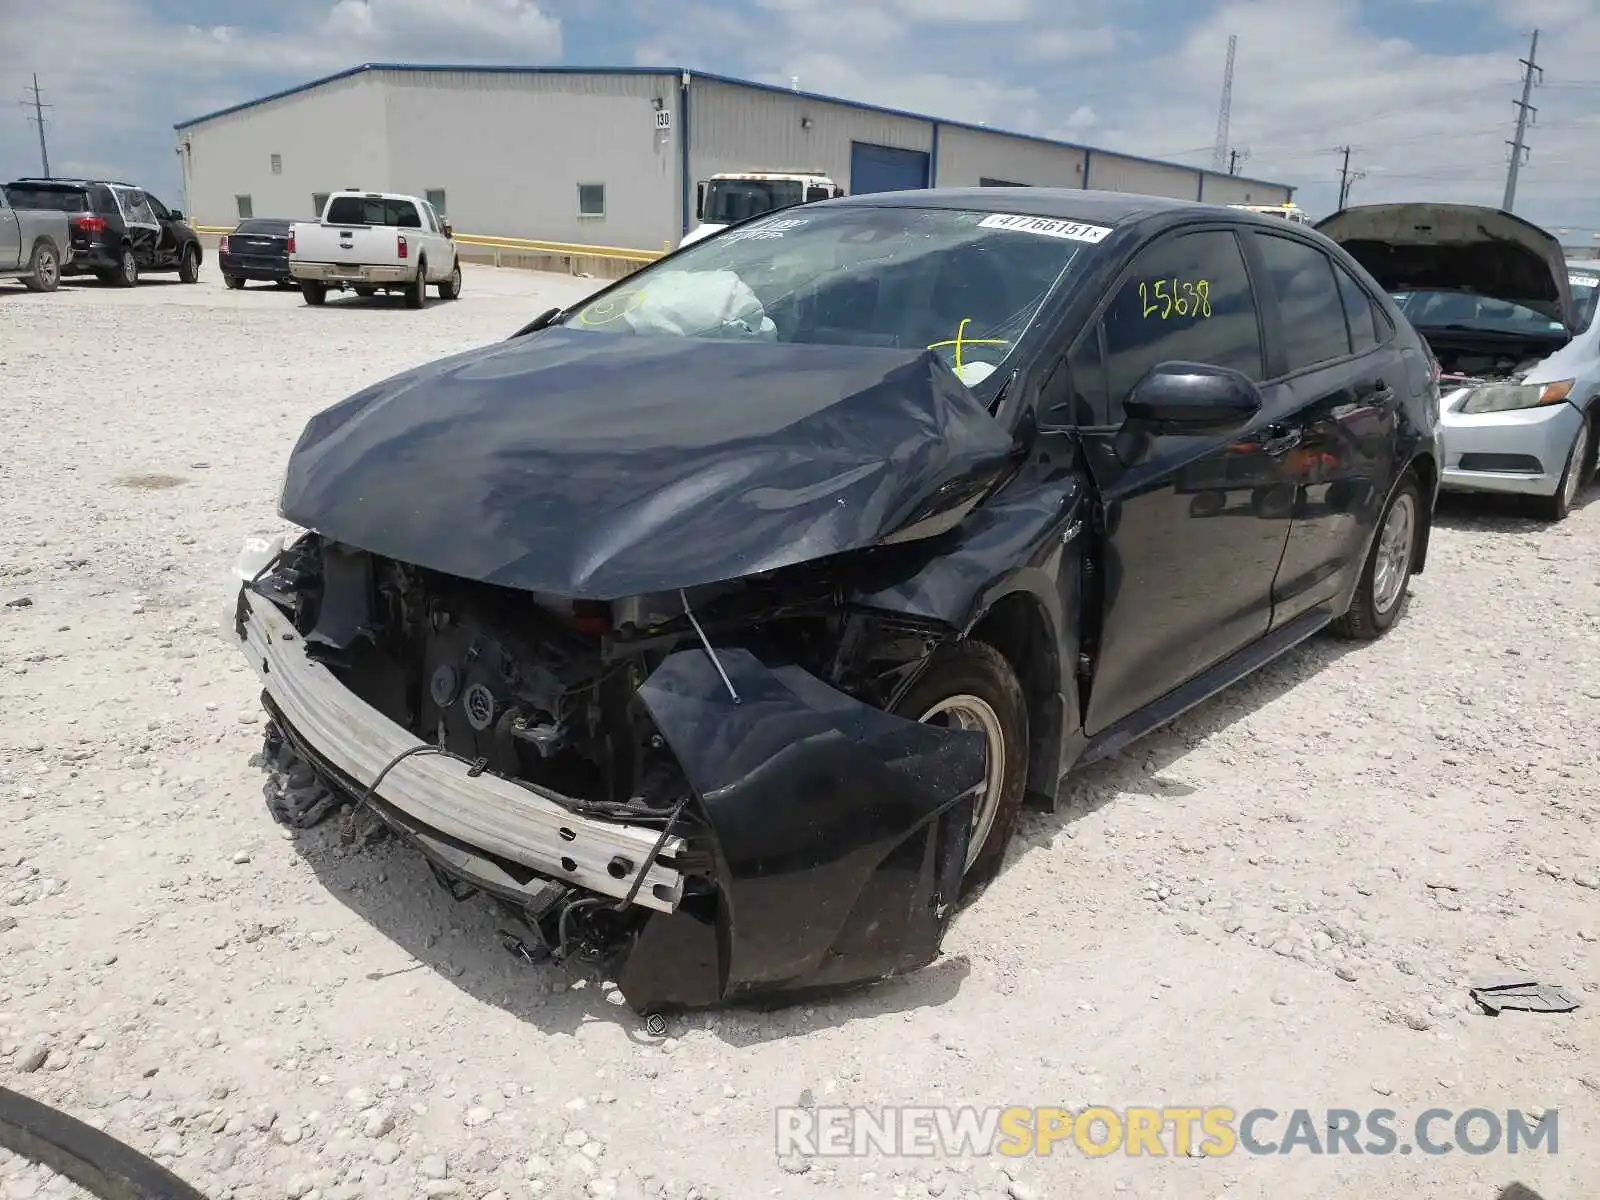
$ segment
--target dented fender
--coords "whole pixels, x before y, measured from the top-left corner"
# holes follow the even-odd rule
[[[617,981],[636,1009],[701,1006],[742,999],[798,997],[812,990],[871,980],[925,965],[935,957],[958,897],[971,819],[971,798],[985,778],[985,748],[981,734],[918,724],[855,700],[795,666],[767,667],[746,649],[717,649],[715,662],[702,648],[670,654],[637,692],[680,765],[709,826],[715,865],[714,899],[651,915],[636,937]]]

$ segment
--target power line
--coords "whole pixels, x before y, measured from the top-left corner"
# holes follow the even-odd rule
[[[1516,104],[1518,116],[1514,140],[1508,143],[1511,149],[1502,208],[1508,212],[1513,211],[1519,169],[1529,148],[1525,144],[1526,131],[1537,110],[1529,103],[1536,76],[1542,78],[1542,72],[1536,61],[1539,32],[1536,28],[1533,32],[1528,58],[1519,60],[1524,68],[1521,98]]]
[[[54,106],[43,103],[36,72],[32,77],[32,94],[31,99],[18,100],[19,104],[32,107],[34,111],[33,115],[26,118],[37,126],[44,178],[51,178],[45,129],[46,125],[43,110]]]

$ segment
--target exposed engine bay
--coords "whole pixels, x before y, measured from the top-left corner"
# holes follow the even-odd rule
[[[749,782],[727,772],[742,756],[793,757],[796,742],[842,730],[858,744],[826,751],[849,766],[823,769],[828,777],[856,777],[901,815],[915,808],[894,790],[926,789],[930,761],[981,779],[982,760],[965,740],[883,713],[949,629],[851,612],[841,586],[822,563],[681,593],[606,602],[565,600],[461,579],[335,544],[309,533],[283,552],[241,591],[240,630],[249,622],[246,590],[272,603],[298,632],[302,653],[373,711],[423,742],[419,748],[470,764],[469,775],[510,780],[580,816],[660,833],[646,860],[617,855],[608,868],[613,880],[643,879],[668,836],[685,847],[670,864],[684,879],[678,911],[667,913],[632,904],[639,881],[618,901],[572,882],[475,850],[473,878],[502,877],[515,886],[484,888],[531,929],[539,954],[606,964],[634,956],[634,990],[653,1002],[715,1002],[731,989],[726,961],[707,983],[739,904],[740,872],[752,872],[751,891],[770,886],[775,832],[800,818],[814,837],[837,837],[815,813],[783,813],[784,796],[770,791],[772,811],[737,817],[747,828],[718,827]],[[468,852],[383,802],[377,780],[347,777],[328,764],[272,697],[273,671],[263,663],[270,715],[269,756],[291,752],[359,808],[369,805],[392,828],[447,857]],[[910,947],[898,942],[855,953],[882,956],[883,970],[936,949],[964,854],[965,833],[918,851],[941,867],[920,886],[937,901]],[[678,979],[673,961],[692,951],[711,965]],[[461,874],[431,853],[436,877],[455,893]],[[867,921],[867,943],[883,918],[845,908],[835,918]],[[908,733],[924,741],[914,756],[883,741],[905,743]],[[820,864],[844,852],[830,845],[815,853]],[[816,950],[823,955],[835,933],[823,927]],[[654,949],[636,952],[655,920]],[[862,859],[849,868],[856,875],[881,869]],[[726,734],[716,727],[717,708],[727,709]],[[890,863],[902,887],[916,882]],[[884,834],[867,821],[858,836]],[[803,835],[784,851],[805,850]]]

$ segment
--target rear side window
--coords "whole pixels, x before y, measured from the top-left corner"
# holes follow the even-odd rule
[[[115,196],[109,187],[98,185],[92,191],[93,211],[99,215],[120,218],[121,212]]]
[[[1351,355],[1351,341],[1346,325],[1345,311],[1331,260],[1314,246],[1284,237],[1256,233],[1279,306],[1289,373]]]
[[[1335,263],[1335,273],[1348,325],[1352,353],[1359,354],[1376,347],[1383,338],[1383,325],[1373,303],[1365,290],[1348,271]]]
[[[339,196],[334,199],[328,208],[326,219],[329,224],[391,226],[406,228],[422,228],[422,221],[415,204],[411,201],[359,196]]]
[[[12,184],[5,189],[12,208],[43,210],[77,213],[89,211],[89,198],[85,190],[79,189]]]
[[[1237,369],[1255,381],[1264,375],[1258,317],[1249,278],[1237,239],[1230,230],[1216,230],[1176,235],[1142,251],[1102,318],[1105,370],[1109,404],[1102,423],[1119,424],[1123,419],[1122,401],[1145,375],[1160,362],[1178,360],[1204,363]]]

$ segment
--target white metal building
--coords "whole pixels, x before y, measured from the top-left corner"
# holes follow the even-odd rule
[[[1082,187],[1227,203],[1281,203],[1292,199],[1292,187],[719,76],[666,68],[475,67],[365,64],[320,80],[176,125],[185,181],[185,211],[199,225],[230,225],[243,215],[303,218],[318,212],[325,193],[346,188],[425,194],[464,233],[649,250],[663,249],[694,225],[695,183],[717,172],[765,168],[821,171],[853,193],[924,187],[993,184]]]

